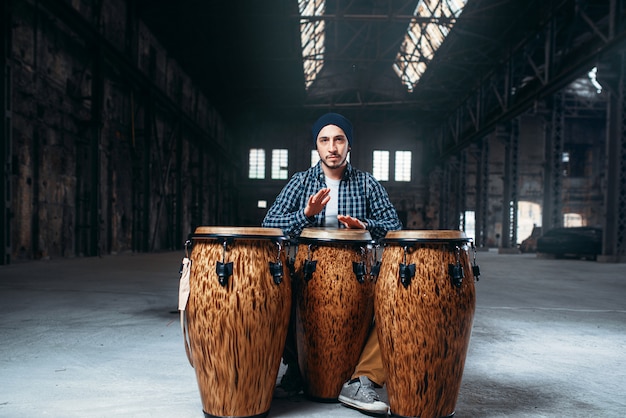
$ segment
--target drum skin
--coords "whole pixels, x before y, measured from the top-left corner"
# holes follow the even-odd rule
[[[336,402],[343,384],[350,379],[367,338],[373,318],[373,303],[374,281],[366,275],[363,283],[359,283],[353,270],[353,262],[364,262],[362,250],[366,251],[371,239],[367,231],[310,228],[301,234],[294,267],[293,284],[296,295],[296,330],[298,357],[299,364],[304,383],[305,395],[314,400],[324,402]],[[310,259],[317,262],[315,271],[308,281],[304,276],[304,265],[309,255],[309,245],[311,245]]]
[[[198,227],[195,232],[191,255],[190,294],[186,312],[191,353],[205,416],[222,417],[239,417],[266,416],[269,410],[279,369],[289,321],[292,291],[288,272],[285,266],[284,251],[280,252],[283,265],[283,275],[281,284],[275,283],[268,266],[268,262],[276,262],[279,254],[275,239],[282,235],[280,229],[208,227]],[[222,236],[234,238],[227,246],[225,262],[233,262],[233,272],[225,287],[219,283],[216,271],[216,263],[223,261]]]
[[[391,413],[396,416],[429,418],[453,416],[460,388],[466,356],[469,345],[475,307],[475,294],[474,279],[467,250],[467,240],[461,231],[398,231],[388,233],[384,240],[385,245],[380,273],[375,287],[375,315],[384,367],[388,375],[387,388]],[[453,284],[448,271],[448,265],[458,263],[454,246],[460,246],[459,259],[464,271],[464,277],[460,286]],[[399,264],[415,264],[416,272],[408,286],[403,285],[399,277]],[[404,245],[409,247],[405,261]]]

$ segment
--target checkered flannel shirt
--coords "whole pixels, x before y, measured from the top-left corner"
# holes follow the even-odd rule
[[[388,231],[401,229],[402,225],[385,189],[371,174],[354,168],[348,163],[339,187],[338,213],[355,217],[367,224],[367,228],[374,240],[378,240],[384,237]],[[326,187],[325,178],[320,161],[316,165],[305,171],[295,173],[279,194],[263,220],[262,226],[282,229],[284,234],[292,238],[297,237],[305,227],[325,226],[325,209],[320,213],[311,217],[306,217],[304,211],[309,197]]]

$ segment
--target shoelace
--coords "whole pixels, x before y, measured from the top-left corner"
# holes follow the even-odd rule
[[[359,389],[363,395],[367,400],[371,402],[379,400],[377,392],[376,392],[372,386],[366,385],[361,384],[360,388]]]

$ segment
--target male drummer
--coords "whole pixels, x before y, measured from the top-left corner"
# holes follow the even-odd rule
[[[288,237],[297,238],[305,227],[329,227],[367,229],[374,240],[382,239],[388,231],[401,229],[402,225],[384,187],[369,173],[354,168],[347,160],[353,142],[353,127],[348,119],[337,113],[323,114],[312,126],[313,141],[320,158],[317,164],[305,171],[295,173],[279,194],[263,220],[262,226],[282,229]],[[344,384],[338,399],[348,406],[370,413],[386,414],[389,406],[380,400],[374,388],[383,385],[386,379],[375,329],[372,329],[351,380]],[[287,386],[286,380],[297,380],[301,386],[294,340],[288,338],[284,359],[289,367],[280,385]]]

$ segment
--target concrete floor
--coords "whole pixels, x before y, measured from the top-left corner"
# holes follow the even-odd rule
[[[187,360],[176,311],[181,252],[150,254],[126,254],[103,257],[40,261],[0,266],[0,417],[27,417],[204,417],[194,372]],[[477,253],[482,275],[477,285],[477,304],[472,336],[455,417],[623,417],[626,413],[626,277],[623,264],[604,264],[591,261],[542,259],[532,254],[502,254],[493,251]],[[301,397],[273,400],[269,417],[359,417],[365,415],[337,404],[318,403]]]

